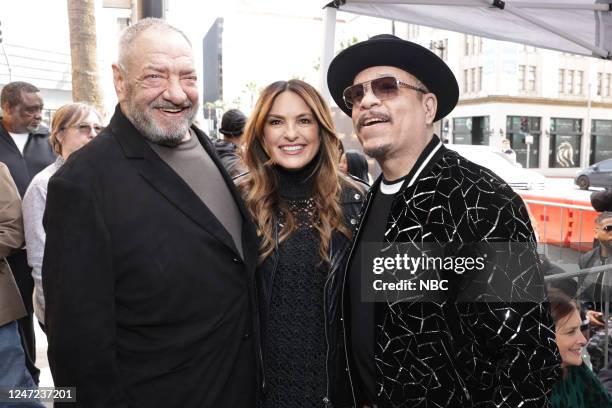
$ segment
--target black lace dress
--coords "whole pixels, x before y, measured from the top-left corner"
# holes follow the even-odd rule
[[[319,249],[320,238],[315,226],[318,221],[313,200],[311,196],[312,182],[307,176],[312,171],[308,167],[298,172],[289,172],[278,170],[281,196],[298,222],[298,229],[279,246],[279,260],[274,276],[268,322],[266,333],[267,342],[264,346],[266,363],[265,368],[267,390],[264,404],[264,408],[309,407],[322,407],[326,389],[325,357],[326,353],[323,300],[327,268],[320,262]],[[279,213],[279,219],[283,222],[284,216]],[[263,273],[273,273],[270,269]]]

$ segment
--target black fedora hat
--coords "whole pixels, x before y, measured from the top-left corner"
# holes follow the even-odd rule
[[[351,46],[342,51],[331,61],[328,71],[327,80],[330,93],[336,103],[344,113],[351,117],[351,111],[345,104],[343,98],[343,91],[352,84],[357,74],[367,68],[375,66],[392,66],[406,71],[422,82],[437,98],[438,104],[435,121],[439,120],[451,112],[457,103],[459,95],[458,85],[455,76],[443,60],[429,50],[415,43],[387,34],[381,34]]]

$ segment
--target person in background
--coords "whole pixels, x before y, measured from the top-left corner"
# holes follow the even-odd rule
[[[23,387],[32,389],[36,387],[35,383],[26,365],[26,358],[18,330],[17,320],[26,316],[26,310],[19,291],[6,258],[9,254],[21,248],[24,241],[20,197],[16,186],[11,177],[6,165],[0,162],[0,382],[1,396],[9,388]],[[18,404],[19,407],[42,408],[42,404],[33,401]],[[0,406],[4,406],[1,402]]]
[[[0,123],[0,161],[6,164],[22,198],[32,178],[46,167],[55,161],[56,156],[49,142],[47,129],[42,124],[43,101],[39,88],[27,82],[12,82],[4,85],[0,94],[0,103],[3,113]],[[36,347],[33,320],[33,303],[32,299],[34,285],[25,249],[13,253],[8,260],[25,304],[28,315],[19,320],[19,328],[27,358],[28,367],[36,383],[38,383],[39,370],[35,367],[36,353]]]
[[[592,205],[596,212],[612,212],[612,191],[611,187],[606,189],[601,191],[596,191],[591,194],[590,199]]]
[[[511,147],[510,141],[507,139],[503,139],[501,143],[501,151],[506,155],[507,155],[510,160],[514,163],[516,163],[516,153]]]
[[[338,170],[339,145],[328,106],[320,94],[309,84],[296,79],[272,83],[262,91],[245,131],[246,152],[245,159],[249,172],[236,180],[259,231],[260,262],[257,272],[262,328],[266,390],[263,407],[267,408],[336,406],[340,407],[352,405],[348,376],[346,370],[340,310],[341,306],[340,292],[350,242],[364,195],[365,185],[343,176]]]
[[[231,177],[236,177],[246,171],[242,158],[242,146],[241,139],[247,118],[242,112],[237,109],[231,109],[223,114],[219,131],[225,138],[216,140],[214,144],[216,151],[221,161]]]
[[[350,175],[357,178],[366,183],[370,183],[370,178],[368,172],[368,164],[365,155],[356,150],[349,150],[342,154],[339,165],[339,169],[345,174]]]
[[[595,225],[594,230],[596,244],[594,248],[580,256],[578,263],[579,269],[585,269],[604,265],[612,263],[612,212],[601,212],[594,221]],[[580,282],[579,293],[586,302],[587,312],[591,326],[597,329],[603,327],[602,312],[603,297],[604,295],[603,288],[610,286],[603,283],[603,279],[607,275],[603,273],[590,274],[583,277]],[[599,368],[597,365],[595,369],[597,372]]]
[[[555,323],[555,338],[561,356],[563,376],[562,380],[553,386],[551,397],[551,404],[553,408],[612,408],[612,398],[596,377],[583,362],[581,352],[586,343],[586,339],[581,331],[581,319],[577,302],[560,291],[550,291],[548,297],[550,304],[551,314]]]
[[[23,216],[28,263],[32,269],[32,276],[34,280],[34,312],[40,324],[44,327],[44,299],[41,273],[45,242],[45,233],[42,222],[46,202],[47,188],[49,180],[74,151],[78,150],[96,136],[102,129],[102,119],[100,114],[91,106],[81,103],[73,103],[62,106],[55,112],[51,126],[50,142],[55,152],[58,156],[56,161],[37,174],[32,180],[24,196],[23,203]]]

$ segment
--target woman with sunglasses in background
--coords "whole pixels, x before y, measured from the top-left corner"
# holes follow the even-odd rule
[[[42,222],[46,201],[48,181],[68,158],[71,154],[86,144],[102,130],[102,119],[100,114],[91,106],[81,103],[72,103],[60,107],[54,114],[51,125],[51,132],[49,140],[55,152],[58,156],[55,162],[48,166],[34,177],[23,198],[23,215],[28,263],[32,268],[32,274],[34,281],[34,307],[35,315],[44,329],[44,318],[45,304],[42,285],[42,276],[41,271],[46,237]]]
[[[578,306],[575,300],[558,290],[549,290],[549,298],[551,314],[555,323],[555,333],[556,341],[562,361],[563,378],[561,382],[554,385],[551,397],[551,404],[553,408],[612,408],[612,398],[592,372],[582,361],[582,349],[586,344],[586,339],[581,331],[581,319]]]
[[[266,387],[263,406],[267,408],[302,407],[319,407],[332,401],[337,406],[352,405],[345,365],[342,330],[340,319],[340,293],[347,253],[366,187],[341,175],[338,170],[339,141],[335,133],[329,109],[321,96],[311,85],[299,80],[273,82],[262,91],[244,133],[246,147],[245,160],[249,173],[237,181],[257,226],[260,240],[260,263],[257,274],[260,309]]]

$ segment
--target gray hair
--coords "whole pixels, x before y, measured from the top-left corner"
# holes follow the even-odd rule
[[[22,102],[21,92],[32,93],[40,92],[40,90],[35,86],[27,82],[15,81],[7,84],[3,87],[0,96],[0,107],[4,108],[6,103],[7,106],[8,104],[8,108],[12,108],[16,106]]]
[[[119,38],[118,55],[117,63],[121,69],[125,71],[127,67],[126,63],[131,53],[131,48],[135,41],[141,34],[150,29],[154,29],[160,31],[173,31],[183,36],[190,46],[192,45],[185,33],[177,28],[158,18],[145,18],[132,25],[129,26],[122,31]]]

